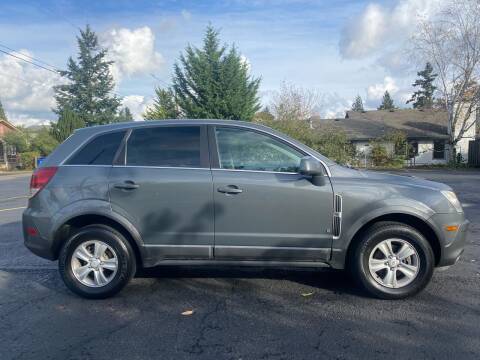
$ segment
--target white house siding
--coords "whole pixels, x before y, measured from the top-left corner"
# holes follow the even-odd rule
[[[434,147],[433,142],[434,141],[429,140],[425,141],[418,141],[418,154],[415,158],[411,160],[412,165],[421,165],[442,164],[446,164],[448,160],[444,159],[433,159],[433,151]]]
[[[464,161],[468,161],[468,154],[469,142],[476,139],[476,132],[477,134],[476,125],[472,123],[474,123],[477,116],[476,112],[480,110],[478,108],[476,111],[472,112],[471,116],[466,122],[466,127],[471,127],[466,131],[464,132],[463,136],[457,143],[456,148],[456,152],[461,154]],[[455,137],[459,136],[460,129],[459,125],[455,130]]]
[[[448,163],[446,159],[433,159],[433,140],[426,140],[424,141],[418,141],[418,154],[415,158],[411,160],[410,164],[421,165],[425,165],[444,164]],[[354,143],[356,151],[358,155],[360,162],[364,161],[364,157],[367,156],[367,162],[369,162],[368,158],[371,152],[371,147],[368,141],[355,141]],[[389,153],[392,153],[394,148],[394,143],[385,143],[384,145]]]

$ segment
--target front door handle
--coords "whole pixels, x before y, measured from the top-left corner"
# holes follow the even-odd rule
[[[118,183],[114,184],[114,187],[118,189],[127,190],[133,190],[139,188],[139,185],[132,181],[128,180],[122,183]]]
[[[231,195],[235,194],[239,194],[243,192],[243,190],[239,188],[235,185],[230,185],[223,187],[219,187],[217,190],[218,192],[226,194],[231,194]]]

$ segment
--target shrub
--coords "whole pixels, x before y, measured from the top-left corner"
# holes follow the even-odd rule
[[[23,152],[19,154],[19,168],[27,170],[31,170],[35,168],[36,163],[35,165],[36,158],[40,155],[38,152],[34,151],[31,151],[27,152]]]
[[[382,143],[378,141],[375,141],[371,143],[371,152],[370,156],[374,166],[385,166],[389,163],[391,159],[386,148]]]

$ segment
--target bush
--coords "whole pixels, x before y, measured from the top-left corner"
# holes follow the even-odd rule
[[[272,128],[285,134],[298,141],[303,143],[327,157],[339,163],[343,164],[351,162],[354,152],[353,147],[346,137],[345,133],[341,130],[330,128],[324,128],[317,130],[311,129],[307,121],[295,120],[284,120],[262,119],[257,118],[253,121]]]
[[[371,152],[370,156],[373,164],[375,166],[385,166],[390,163],[391,158],[390,157],[386,148],[383,144],[377,141],[371,143]]]
[[[23,152],[19,154],[19,168],[27,170],[31,170],[35,168],[36,163],[35,165],[36,158],[40,155],[38,152],[34,151],[31,151],[27,152]]]

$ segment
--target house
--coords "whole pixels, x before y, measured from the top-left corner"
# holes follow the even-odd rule
[[[5,134],[11,131],[18,131],[16,127],[5,119],[0,119],[0,169],[5,169],[12,168],[16,163],[16,151],[15,147],[7,145],[3,139]]]
[[[448,121],[447,112],[442,110],[432,110],[401,109],[392,111],[384,110],[367,111],[363,112],[347,111],[345,118],[333,119],[322,119],[315,117],[311,119],[312,127],[321,130],[323,126],[341,129],[345,132],[347,137],[353,144],[359,156],[370,154],[370,141],[377,139],[381,139],[386,135],[395,131],[401,131],[406,135],[411,151],[414,155],[410,162],[417,165],[438,164],[444,164],[448,162],[446,150],[449,138],[447,129]],[[476,135],[469,132],[457,143],[457,152],[462,154],[463,159],[467,160],[468,154],[468,142]],[[388,151],[393,151],[393,144],[384,143]]]

